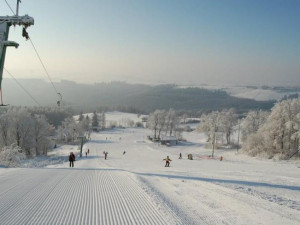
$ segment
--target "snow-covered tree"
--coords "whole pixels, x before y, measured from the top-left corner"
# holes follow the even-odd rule
[[[99,122],[98,115],[95,111],[93,114],[92,121],[92,127],[99,127]]]
[[[260,110],[258,111],[253,111],[253,110],[248,112],[246,117],[243,120],[241,124],[241,128],[242,140],[245,141],[249,135],[250,135],[258,131],[260,127],[264,124],[267,119],[269,115],[269,113],[265,111]]]
[[[15,144],[13,144],[9,146],[5,146],[1,148],[0,149],[0,165],[7,167],[15,167],[19,166],[21,160],[25,159],[25,154],[23,153],[21,148]]]
[[[218,111],[214,111],[210,113],[205,115],[206,114],[202,114],[201,119],[200,117],[201,122],[199,126],[197,128],[198,131],[203,132],[207,135],[208,138],[207,141],[212,143],[215,141],[216,137],[216,133],[220,131],[221,129],[221,121],[220,114]]]
[[[78,127],[73,117],[68,117],[70,118],[67,118],[63,121],[61,126],[58,129],[58,138],[60,141],[69,142],[73,142],[78,139],[77,138],[77,137],[82,135],[81,132],[82,132]]]
[[[147,121],[148,126],[152,131],[153,129],[154,135],[154,139],[155,139],[159,138],[157,136],[158,127],[159,119],[159,110],[157,110],[155,111],[149,115],[148,122]]]
[[[78,121],[82,121],[84,117],[82,113],[82,111],[79,116]]]
[[[49,143],[50,142],[48,138],[50,129],[50,126],[47,121],[45,116],[43,115],[35,115],[33,116],[34,122],[32,128],[34,144],[35,146],[35,154],[37,155],[44,154],[46,155],[47,154],[47,150]]]
[[[27,108],[17,107],[10,107],[7,111],[2,113],[0,117],[0,147],[11,146],[12,144],[18,146],[21,150],[26,156],[33,156],[41,154],[45,154],[45,152],[49,146],[49,141],[48,139],[50,128],[49,124],[47,123],[45,115],[37,114],[32,113],[34,112],[29,112]]]
[[[90,122],[89,117],[83,117],[81,121],[78,122],[78,129],[82,131],[82,132],[80,133],[85,132],[89,131],[91,127],[90,126]]]
[[[281,158],[288,158],[299,151],[300,143],[300,99],[286,100],[278,103],[272,108],[270,116],[268,118],[261,128],[259,128],[258,132],[249,136],[246,141],[243,147],[244,151],[252,155],[256,155],[263,154],[272,157],[277,156]]]
[[[32,116],[23,108],[17,107],[8,111],[10,118],[11,124],[10,135],[11,139],[11,143],[15,143],[24,150],[26,155],[31,155],[31,149],[34,145],[32,127],[34,123]]]
[[[0,135],[1,139],[0,144],[1,142],[0,146],[7,146],[9,142],[9,133],[10,123],[9,114],[5,113],[0,116]]]
[[[101,130],[105,130],[106,126],[106,117],[105,112],[102,112],[100,115],[100,119],[99,119]]]
[[[156,110],[152,113],[149,115],[148,122],[148,127],[153,130],[154,134],[154,138],[160,138],[163,131],[166,135],[170,135],[170,136],[174,135],[176,136],[175,132],[178,127],[179,123],[179,119],[176,114],[175,110],[171,109],[168,110],[170,111],[162,110]]]
[[[161,136],[161,132],[165,129],[166,123],[166,116],[167,112],[164,110],[158,110],[157,115],[158,113],[158,138],[162,137]]]
[[[174,132],[178,127],[179,123],[179,119],[176,114],[176,111],[172,109],[168,109],[170,110],[166,113],[166,121],[165,130],[165,134],[171,136],[175,133]]]
[[[231,137],[233,133],[235,125],[237,124],[238,120],[238,116],[235,112],[234,109],[230,109],[228,110],[224,110],[219,114],[220,122],[220,131],[224,133],[225,135],[227,145],[231,144]]]

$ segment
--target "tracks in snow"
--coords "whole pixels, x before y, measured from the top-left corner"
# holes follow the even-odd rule
[[[84,224],[123,224],[171,224],[167,220],[165,216],[152,201],[151,197],[136,183],[130,178],[130,174],[125,172],[105,170],[56,169],[23,169],[0,177],[0,212],[1,224]]]

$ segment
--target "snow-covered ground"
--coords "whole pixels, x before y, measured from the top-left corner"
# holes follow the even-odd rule
[[[147,117],[146,115],[139,115],[132,113],[126,113],[117,111],[113,111],[111,112],[107,112],[105,113],[106,125],[108,127],[112,125],[113,124],[117,126],[121,126],[126,127],[128,126],[129,121],[132,121],[134,124],[138,122],[142,122],[142,118],[146,116]],[[93,117],[93,113],[85,113],[87,114],[83,114],[83,116],[87,116],[87,115],[91,118]],[[74,115],[75,120],[78,120],[79,116],[79,115],[75,116]]]
[[[48,166],[47,168],[23,169],[0,169],[0,224],[273,224],[300,224],[300,162],[295,162],[260,160],[236,153],[236,150],[216,150],[214,159],[210,159],[211,149],[204,149],[206,137],[196,132],[184,133],[184,138],[188,141],[175,146],[169,147],[150,142],[145,138],[152,132],[147,129],[135,128],[109,130],[92,134],[92,140],[84,145],[83,153],[89,149],[90,153],[87,158],[78,159],[78,149],[73,146],[61,146],[50,154],[66,158],[70,151],[77,153],[77,160],[74,168],[69,168],[68,162]],[[168,155],[172,159],[170,168],[164,166],[164,158]],[[187,154],[193,154],[194,160],[187,160]],[[108,159],[104,160],[103,150],[108,152]],[[183,154],[183,159],[178,159],[179,153]],[[218,160],[223,155],[223,161]]]
[[[179,86],[180,88],[195,87],[202,88],[210,90],[221,90],[226,91],[229,95],[240,98],[244,98],[258,100],[256,101],[280,100],[285,96],[292,94],[300,93],[299,91],[292,91],[290,90],[285,92],[283,91],[277,91],[273,89],[265,89],[259,86],[246,86],[226,85],[197,85],[193,86]],[[292,89],[294,89],[291,87],[286,87]]]

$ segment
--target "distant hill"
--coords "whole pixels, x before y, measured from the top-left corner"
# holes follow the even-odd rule
[[[239,112],[245,112],[251,109],[262,109],[269,110],[273,105],[274,101],[258,101],[234,97],[221,90],[209,90],[201,88],[191,87],[184,88],[169,84],[165,85],[152,86],[141,84],[129,84],[124,82],[120,82],[89,84],[80,84],[69,81],[62,81],[54,84],[60,93],[62,93],[65,104],[69,105],[79,110],[89,111],[94,110],[118,110],[130,112],[143,112],[147,113],[157,109],[167,109],[172,108],[179,110],[200,111],[205,112],[213,110],[219,110],[233,107]],[[42,80],[31,79],[25,80],[18,80],[42,106],[55,106],[57,100],[59,100],[52,87],[49,83]],[[3,84],[5,102],[14,105],[32,106],[37,104],[11,79],[6,79]]]

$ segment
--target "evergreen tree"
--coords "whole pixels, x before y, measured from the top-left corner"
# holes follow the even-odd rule
[[[93,114],[92,121],[92,127],[98,127],[99,125],[98,115],[95,111]]]
[[[82,111],[79,116],[79,119],[77,120],[82,121],[84,117],[83,116]]]

